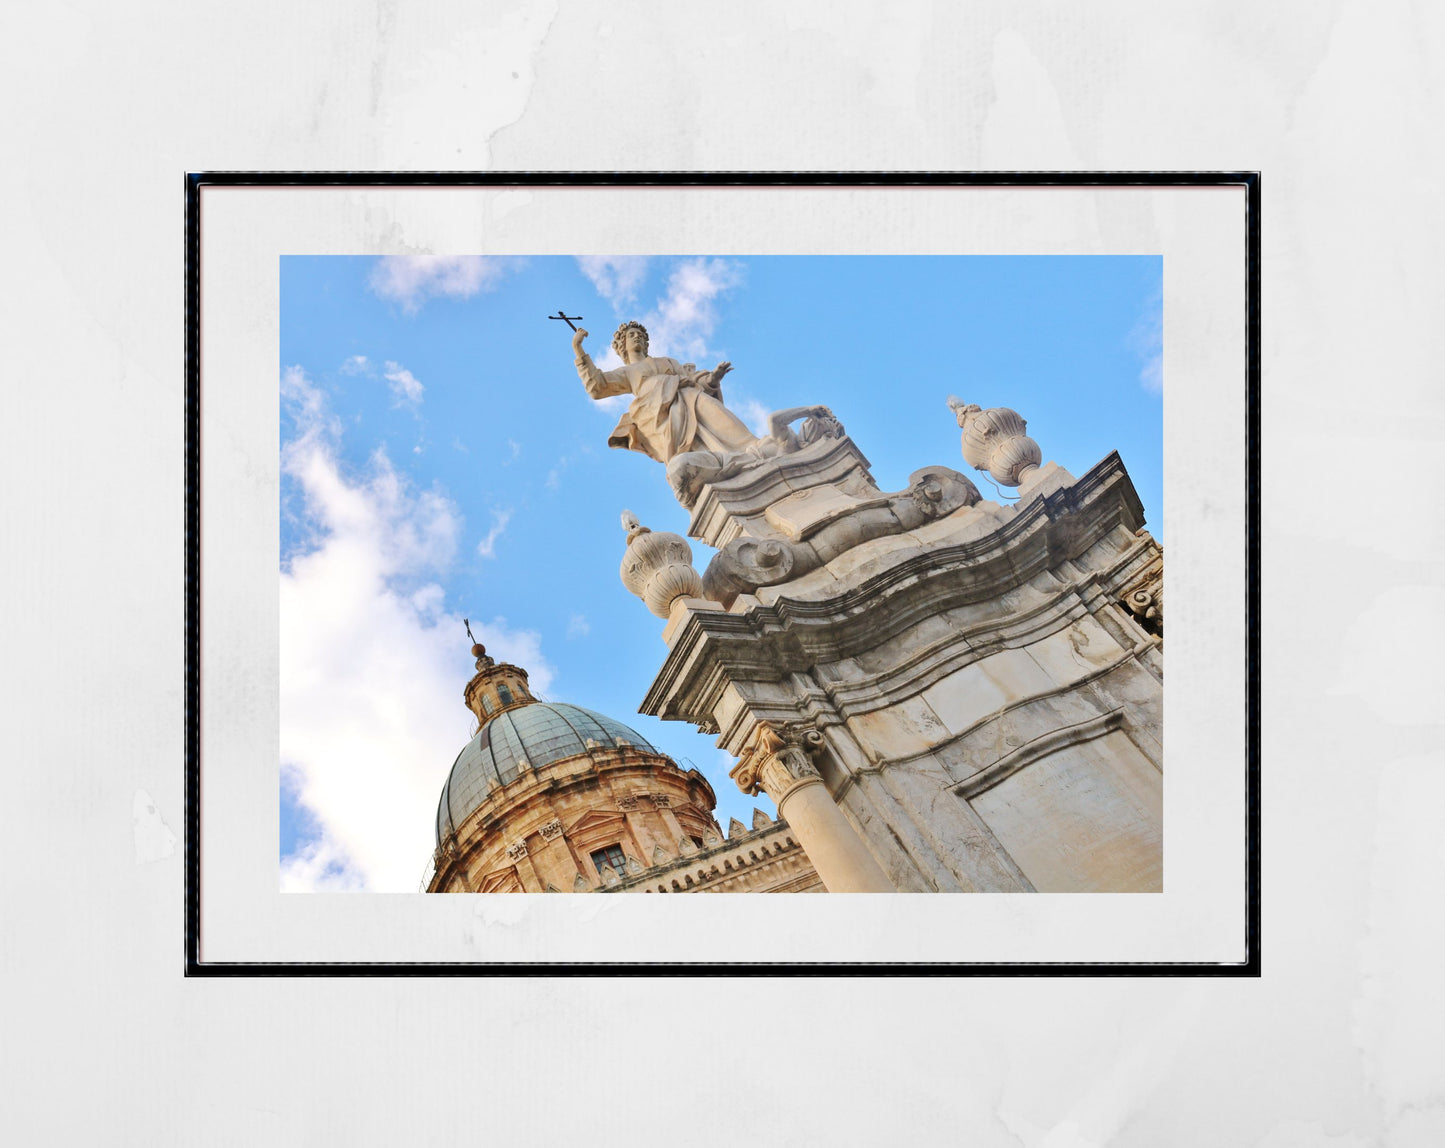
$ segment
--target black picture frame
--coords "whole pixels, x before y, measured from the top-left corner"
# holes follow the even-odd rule
[[[915,172],[737,173],[657,172],[569,173],[479,172],[209,172],[188,174],[185,179],[185,680],[185,815],[184,970],[185,976],[656,976],[660,975],[999,976],[1261,976],[1261,678],[1260,645],[1261,173],[1241,172]],[[1245,192],[1245,410],[1245,742],[1245,960],[1237,963],[1172,963],[786,962],[742,963],[580,962],[550,963],[218,962],[201,960],[200,785],[201,680],[201,412],[200,326],[202,190],[225,187],[400,187],[496,188],[535,187],[988,187],[992,188],[1239,187]]]

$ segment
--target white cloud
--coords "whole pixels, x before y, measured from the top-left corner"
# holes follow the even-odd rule
[[[280,889],[282,893],[300,892],[365,892],[367,887],[365,877],[330,838],[325,837],[302,844],[295,852],[282,859]]]
[[[713,366],[702,361],[708,356],[708,340],[716,327],[717,315],[714,302],[721,294],[742,282],[743,269],[741,264],[718,258],[696,258],[684,262],[675,267],[669,279],[666,293],[642,321],[648,331],[650,353],[694,361],[700,366]]]
[[[744,397],[731,400],[728,404],[757,437],[766,437],[770,432],[768,418],[771,413],[770,409],[756,399]]]
[[[301,367],[291,366],[283,370],[280,381],[280,392],[283,402],[289,406],[301,438],[326,434],[335,435],[340,433],[339,421],[327,411],[325,394],[312,384]]]
[[[615,310],[623,308],[634,301],[637,289],[645,277],[649,260],[647,256],[579,256],[576,261],[582,271],[592,283],[597,292],[611,304]]]
[[[1154,394],[1163,394],[1163,302],[1161,285],[1149,297],[1144,304],[1140,315],[1129,335],[1129,345],[1142,362],[1139,380],[1144,389]]]
[[[424,392],[424,386],[410,371],[394,361],[386,361],[384,375],[398,406],[406,406],[414,410],[421,403]]]
[[[478,256],[383,256],[373,268],[369,281],[371,289],[378,296],[401,304],[406,312],[416,312],[427,297],[440,296],[458,299],[469,298],[481,291],[493,288],[507,269],[507,260]]]
[[[369,373],[370,369],[367,356],[358,354],[350,357],[344,361],[340,369],[343,374],[358,374]]]
[[[587,636],[590,632],[590,625],[584,614],[572,614],[567,625],[566,635],[568,639]]]
[[[508,465],[520,456],[522,449],[521,444],[509,438],[506,440],[510,451],[510,457],[503,461],[503,465]]]
[[[304,550],[289,557],[280,574],[280,667],[281,761],[298,803],[315,821],[318,833],[282,862],[283,889],[415,892],[433,848],[435,806],[449,766],[469,734],[472,720],[457,698],[472,669],[462,618],[446,607],[446,594],[437,579],[452,561],[463,524],[455,505],[438,490],[418,491],[377,451],[362,474],[344,473],[338,459],[339,428],[322,395],[299,368],[289,368],[282,377],[282,392],[297,424],[297,435],[282,446],[283,475],[299,492],[310,537]],[[534,632],[512,630],[500,619],[472,628],[494,657],[526,666],[538,691],[547,689],[553,675]]]
[[[493,525],[486,535],[478,544],[476,550],[479,555],[486,558],[495,558],[495,545],[498,539],[505,530],[513,512],[509,509],[492,510]]]
[[[718,258],[695,258],[681,262],[672,269],[665,293],[641,320],[649,334],[649,353],[693,362],[705,369],[716,364],[707,361],[710,355],[708,342],[719,322],[715,302],[723,293],[743,282],[743,264]],[[593,332],[591,354],[598,368],[605,371],[621,365],[622,361],[610,344],[612,332]],[[629,394],[596,401],[599,409],[614,416],[632,400]]]
[[[618,395],[610,396],[594,401],[597,409],[605,415],[614,420],[620,417],[621,413],[627,409],[634,397],[630,392]]]
[[[693,362],[705,369],[712,367],[708,343],[718,323],[715,301],[725,292],[743,282],[743,265],[719,258],[699,258],[679,262],[669,277],[666,292],[641,320],[649,334],[649,353]],[[610,344],[611,334],[598,332],[604,343],[592,348],[593,359],[599,369],[606,371],[622,365],[622,361]],[[624,394],[597,400],[593,404],[603,416],[617,418],[634,397]],[[556,486],[549,475],[548,486]]]

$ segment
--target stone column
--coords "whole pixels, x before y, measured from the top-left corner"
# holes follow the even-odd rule
[[[815,730],[799,736],[788,736],[764,722],[750,741],[750,746],[730,774],[743,792],[752,796],[764,791],[776,803],[780,816],[793,828],[816,871],[830,893],[875,892],[897,892],[892,883],[833,800],[804,747],[819,749],[823,740]]]

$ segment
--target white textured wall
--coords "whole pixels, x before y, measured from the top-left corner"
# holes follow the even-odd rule
[[[1445,9],[1397,2],[1035,5],[814,3],[477,5],[327,4],[91,3],[8,6],[0,24],[0,182],[6,238],[0,272],[0,342],[7,362],[0,467],[5,513],[3,696],[6,700],[0,1093],[13,1142],[351,1144],[578,1138],[605,1144],[702,1113],[718,1133],[768,1143],[815,1143],[820,1122],[845,1143],[879,1143],[902,1121],[920,1142],[989,1145],[1425,1145],[1445,1141],[1445,1010],[1439,974],[1445,770],[1435,652],[1445,637],[1437,460],[1444,431],[1440,118]],[[1263,981],[747,981],[181,980],[182,376],[181,175],[186,169],[288,169],[1241,169],[1265,172],[1265,970]],[[741,1054],[718,1073],[686,1072],[686,1054],[711,1031],[735,1039]],[[683,998],[711,1029],[637,1023]],[[599,1069],[618,1062],[664,1079],[639,1093]]]

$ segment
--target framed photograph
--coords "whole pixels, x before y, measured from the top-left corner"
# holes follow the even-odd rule
[[[217,175],[187,180],[188,520],[187,970],[189,974],[866,971],[1256,975],[1260,972],[1258,651],[1259,181],[1255,173],[902,175]]]

